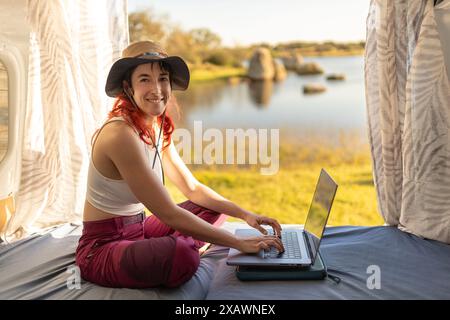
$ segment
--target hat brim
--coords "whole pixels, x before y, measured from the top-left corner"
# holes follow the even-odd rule
[[[111,97],[115,97],[121,93],[123,89],[122,86],[122,82],[127,71],[132,68],[142,64],[150,63],[162,61],[170,65],[171,69],[171,74],[170,74],[172,86],[172,90],[186,90],[188,87],[190,79],[190,73],[187,65],[183,59],[177,56],[169,56],[171,57],[153,59],[143,58],[123,58],[116,61],[112,66],[108,75],[105,88],[106,94]]]

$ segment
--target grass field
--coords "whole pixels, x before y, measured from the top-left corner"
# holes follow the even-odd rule
[[[313,195],[315,185],[321,168],[324,167],[336,181],[339,186],[329,220],[329,225],[382,225],[383,221],[377,210],[376,195],[373,183],[370,155],[368,146],[363,144],[342,143],[336,146],[318,144],[316,139],[311,139],[309,144],[286,143],[280,147],[280,169],[277,174],[266,176],[260,174],[259,167],[255,166],[221,165],[209,166],[199,165],[190,167],[197,179],[217,192],[241,206],[256,213],[262,214],[276,218],[281,223],[292,223],[304,221]],[[185,200],[184,196],[168,181],[167,186],[174,200],[180,202]],[[228,221],[239,221],[234,218],[229,218]]]
[[[233,77],[240,77],[246,75],[246,70],[247,69],[243,68],[223,67],[217,66],[210,65],[199,68],[191,68],[191,83],[199,83],[207,81],[216,80],[224,80]]]

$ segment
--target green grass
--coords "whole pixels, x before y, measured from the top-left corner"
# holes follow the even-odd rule
[[[329,220],[329,225],[382,225],[383,221],[377,210],[376,195],[373,183],[370,155],[367,146],[346,145],[313,147],[314,143],[309,146],[292,143],[281,146],[280,151],[280,169],[277,174],[268,176],[261,175],[258,166],[219,165],[213,166],[189,166],[198,180],[239,205],[248,210],[275,218],[281,223],[292,223],[304,221],[313,195],[315,185],[321,168],[324,167],[336,181],[339,186]],[[174,200],[180,202],[185,200],[184,196],[168,181],[167,186]],[[230,217],[227,221],[239,221]]]
[[[198,83],[207,81],[216,80],[227,79],[233,77],[240,77],[245,75],[247,71],[243,68],[223,67],[209,65],[209,66],[200,67],[196,68],[195,67],[191,68],[191,81],[194,83]]]

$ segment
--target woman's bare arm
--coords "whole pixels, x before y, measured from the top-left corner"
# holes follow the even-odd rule
[[[229,232],[211,225],[205,221],[185,210],[175,204],[157,176],[152,170],[144,150],[142,143],[132,128],[126,123],[118,122],[110,125],[104,129],[108,131],[104,141],[108,156],[117,168],[121,175],[137,198],[141,202],[164,223],[176,230],[200,240],[216,244],[235,248],[244,252],[256,252],[262,248],[266,249],[273,245],[280,250],[283,249],[280,241],[274,237],[255,237],[251,239],[244,239],[238,238]]]
[[[239,218],[248,222],[248,221],[261,218],[274,228],[276,234],[281,234],[281,225],[274,219],[263,217],[258,217],[234,203],[198,181],[193,175],[184,163],[172,142],[170,146],[164,151],[163,160],[164,169],[168,177],[175,185],[188,199],[197,204],[215,211]],[[252,223],[253,226],[262,232],[265,230],[257,223]]]
[[[164,168],[169,178],[174,184],[187,198],[195,203],[215,211],[219,212],[242,219],[245,217],[246,211],[208,187],[204,185],[197,180],[186,166],[176,150],[176,149],[172,142],[170,146],[164,151],[163,162]]]

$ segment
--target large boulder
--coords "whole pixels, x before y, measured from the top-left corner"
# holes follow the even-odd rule
[[[296,71],[298,67],[304,63],[304,59],[303,58],[300,54],[293,52],[291,52],[291,53],[281,57],[282,60],[284,65],[287,70]]]
[[[325,72],[324,71],[320,65],[318,63],[314,62],[307,62],[309,63],[304,63],[297,67],[296,72],[300,75],[311,75],[322,74]]]
[[[287,75],[286,69],[282,63],[276,60],[273,60],[275,72],[274,79],[276,81],[281,81],[285,79]]]
[[[274,79],[275,74],[275,70],[273,60],[270,51],[266,48],[258,48],[254,53],[250,61],[248,70],[247,75],[251,80],[270,80]]]

